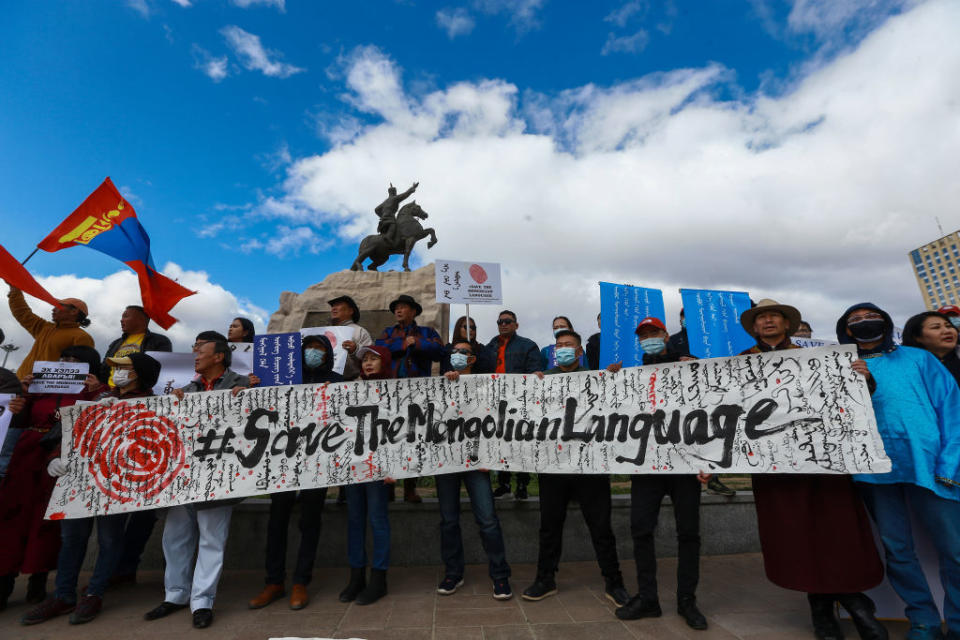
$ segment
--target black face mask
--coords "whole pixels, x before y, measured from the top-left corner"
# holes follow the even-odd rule
[[[849,322],[847,326],[854,339],[860,343],[868,343],[877,341],[882,339],[884,335],[885,321],[882,319],[867,319],[855,322]]]

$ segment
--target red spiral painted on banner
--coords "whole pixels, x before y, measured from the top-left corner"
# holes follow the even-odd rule
[[[136,405],[123,402],[107,407],[100,405],[92,406],[81,411],[74,425],[73,447],[87,462],[89,471],[98,487],[110,498],[124,503],[156,496],[170,484],[184,466],[185,450],[178,433],[176,423],[147,409],[142,404]]]

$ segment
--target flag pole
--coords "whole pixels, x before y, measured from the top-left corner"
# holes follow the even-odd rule
[[[28,255],[26,259],[24,259],[21,263],[21,265],[25,265],[37,252],[40,249],[37,247]]]
[[[466,322],[465,326],[468,343],[471,339],[469,308],[469,304],[466,304]],[[454,336],[454,340],[457,338]]]

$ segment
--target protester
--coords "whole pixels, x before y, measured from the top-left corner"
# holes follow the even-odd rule
[[[335,326],[353,327],[353,333],[352,338],[343,342],[342,346],[348,355],[344,368],[343,377],[348,380],[354,380],[360,376],[361,363],[357,353],[358,349],[367,346],[373,345],[373,340],[368,331],[358,324],[360,317],[360,311],[356,303],[350,296],[344,295],[329,300],[331,324]]]
[[[684,309],[681,309],[679,315],[681,330],[669,337],[668,344],[668,349],[673,353],[683,355],[691,355],[689,345]]]
[[[552,344],[546,346],[540,350],[541,360],[539,370],[545,371],[555,366],[556,362],[554,356],[555,346]],[[554,337],[560,332],[565,330],[572,331],[574,330],[572,323],[566,316],[556,316],[552,322],[552,330]],[[585,357],[581,357],[580,364],[586,365]]]
[[[396,318],[396,324],[384,330],[375,345],[386,347],[390,351],[392,360],[392,373],[394,378],[413,378],[431,376],[432,362],[440,362],[445,354],[440,336],[434,329],[417,325],[415,318],[422,313],[422,307],[413,297],[403,294],[391,302],[389,308]],[[404,493],[404,501],[417,504],[422,502],[422,498],[416,493],[417,478],[408,478],[403,481]]]
[[[61,546],[57,563],[55,596],[21,617],[21,624],[28,625],[41,623],[71,610],[70,624],[80,624],[93,621],[102,609],[103,596],[115,572],[124,549],[124,529],[128,515],[123,513],[61,520]],[[126,356],[111,358],[104,364],[113,372],[114,385],[101,393],[98,399],[113,398],[120,400],[131,400],[153,396],[152,390],[159,376],[160,363],[146,354],[135,352]],[[96,525],[98,551],[93,573],[82,597],[77,599],[78,579],[94,524]],[[67,463],[61,459],[59,444],[47,467],[47,473],[55,479],[67,473]]]
[[[58,356],[59,361],[85,363],[89,366],[84,391],[78,394],[31,394],[27,390],[34,377],[28,373],[22,380],[21,396],[11,400],[10,408],[20,432],[5,476],[0,484],[0,609],[5,608],[18,573],[30,574],[27,590],[27,603],[48,605],[46,587],[48,572],[56,568],[61,541],[60,522],[43,519],[55,482],[47,472],[48,457],[60,441],[58,409],[70,406],[81,400],[90,401],[98,396],[102,386],[96,374],[100,369],[100,355],[91,347],[83,345],[67,346]],[[74,602],[68,605],[61,613],[72,610]]]
[[[150,331],[149,326],[150,319],[142,306],[128,305],[120,317],[121,335],[108,346],[100,376],[111,387],[116,387],[113,377],[114,370],[109,363],[110,359],[122,358],[134,353],[157,352],[172,352],[172,344],[167,336]],[[111,580],[112,585],[136,582],[136,574],[143,551],[151,535],[157,519],[157,510],[144,510],[131,513],[127,518],[122,545],[123,551],[114,576]]]
[[[266,551],[266,585],[259,595],[249,601],[249,608],[254,609],[262,608],[285,595],[285,571],[289,523],[294,505],[299,501],[301,506],[299,526],[301,538],[296,559],[289,607],[294,610],[303,609],[310,602],[306,587],[310,583],[321,531],[322,513],[327,492],[327,487],[275,493],[270,494],[271,501],[267,528]],[[333,371],[333,347],[325,335],[310,335],[303,337],[301,359],[304,384],[315,384],[342,382],[344,377]]]
[[[235,317],[228,328],[227,337],[227,341],[231,343],[254,343],[255,334],[255,328],[251,320],[241,317]]]
[[[34,343],[17,370],[18,378],[22,379],[32,374],[34,361],[56,361],[66,347],[78,345],[95,347],[94,339],[83,329],[90,325],[87,304],[76,298],[68,298],[60,300],[61,307],[54,307],[52,311],[52,322],[43,319],[32,312],[21,290],[11,286],[8,295],[9,308],[14,318],[34,339]]]
[[[887,631],[874,615],[875,605],[863,592],[879,584],[883,577],[883,570],[862,500],[849,475],[756,473],[752,478],[759,533],[766,574],[769,580],[780,587],[807,593],[813,627],[818,639],[843,638],[835,612],[837,602],[847,610],[862,638],[876,640],[887,638]],[[767,298],[741,314],[740,321],[745,331],[755,338],[757,344],[740,355],[799,349],[790,339],[800,324],[800,312],[795,308]]]
[[[938,312],[947,316],[952,324],[960,330],[960,307],[953,305],[948,305],[942,307],[937,310]]]
[[[165,617],[189,605],[192,612],[192,623],[195,628],[205,628],[211,625],[214,617],[212,609],[221,572],[233,505],[232,501],[215,501],[206,503],[173,506],[168,509],[163,534],[162,543],[166,567],[164,578],[165,597],[162,603],[145,614],[145,619],[150,621]],[[176,398],[182,399],[185,393],[232,389],[235,393],[250,385],[250,379],[230,369],[232,353],[225,336],[214,331],[204,331],[197,335],[193,348],[197,378],[183,388],[173,391]],[[196,561],[194,565],[193,558],[196,551]]]
[[[104,365],[100,375],[112,387],[116,386],[112,381],[113,368],[106,362],[111,358],[125,357],[132,353],[157,352],[172,352],[172,345],[170,339],[164,335],[155,333],[149,330],[150,319],[143,307],[135,305],[128,305],[120,317],[121,336],[109,344],[104,355]]]
[[[476,359],[471,369],[472,373],[493,373],[496,365],[493,352],[484,345],[480,343],[477,337],[475,320],[471,317],[469,325],[469,338],[467,334],[467,316],[462,316],[455,322],[451,343],[445,347],[445,356],[441,363],[441,371],[444,373],[457,370],[452,368],[450,356],[453,351],[454,344],[460,341],[464,341],[470,344],[472,353]]]
[[[798,328],[794,336],[798,338],[812,338],[812,327],[808,322],[801,320],[799,323]]]
[[[616,542],[611,523],[612,507],[610,476],[600,474],[582,474],[546,473],[539,476],[540,504],[539,552],[535,582],[522,592],[522,597],[527,600],[537,601],[557,593],[555,575],[561,558],[563,530],[569,502],[575,499],[578,503],[588,528],[601,572],[604,577],[606,597],[619,606],[625,605],[631,599],[625,589],[617,555]],[[589,371],[578,360],[583,354],[581,338],[576,332],[565,330],[556,335],[556,350],[557,366],[545,372],[535,372],[538,376]]]
[[[391,478],[347,485],[348,531],[348,559],[351,569],[350,581],[339,597],[341,602],[355,601],[359,606],[372,604],[387,594],[386,574],[389,564],[391,535],[388,508],[388,485],[395,483]],[[392,378],[392,366],[390,350],[382,346],[369,346],[358,349],[361,360],[363,380],[380,380]],[[366,546],[366,535],[368,518],[373,537],[373,553],[369,583],[366,578],[367,555]]]
[[[894,324],[887,313],[872,303],[860,303],[850,307],[837,322],[838,341],[842,344],[856,343],[861,360],[854,365],[875,389],[872,400],[880,435],[893,468],[889,473],[854,476],[884,546],[888,579],[891,585],[906,605],[906,615],[911,625],[909,639],[941,638],[941,618],[916,554],[910,521],[912,516],[926,530],[938,553],[941,582],[945,593],[944,612],[951,638],[960,634],[960,390],[947,369],[928,351],[907,346],[898,346],[893,342]]]
[[[493,598],[500,600],[509,600],[513,595],[509,580],[511,571],[506,559],[504,539],[495,509],[492,487],[489,473],[481,468],[462,472],[438,475],[435,479],[441,518],[441,554],[445,567],[445,576],[436,590],[440,595],[452,595],[463,583],[465,563],[460,521],[460,487],[462,483],[467,492],[484,550],[487,554],[489,575],[493,583]],[[447,379],[456,382],[461,375],[471,375],[477,361],[473,344],[464,338],[453,342],[450,358],[452,370],[444,374]]]
[[[516,333],[519,326],[516,314],[508,309],[500,312],[497,322],[499,335],[488,343],[487,348],[496,355],[494,372],[499,374],[510,373],[530,374],[540,370],[540,352],[535,342]],[[498,486],[494,492],[495,499],[506,498],[511,492],[511,473],[507,471],[500,471],[497,478]],[[529,473],[519,472],[517,476],[515,498],[520,501],[528,498]]]
[[[0,481],[2,481],[17,441],[22,432],[22,428],[17,428],[16,424],[11,424],[8,429],[6,436],[0,443]],[[0,394],[7,395],[20,395],[21,391],[21,383],[14,372],[0,366]],[[2,330],[0,330],[0,344],[2,344],[4,338]]]
[[[615,612],[618,618],[627,620],[662,616],[657,587],[657,568],[654,535],[663,498],[669,494],[673,506],[678,545],[677,588],[677,612],[692,629],[701,630],[708,628],[707,621],[696,605],[696,590],[699,579],[700,545],[699,520],[700,498],[700,483],[706,481],[709,474],[699,475],[641,474],[631,476],[631,529],[639,588],[637,594]],[[668,334],[662,321],[654,317],[647,317],[640,321],[635,332],[643,353],[643,365],[665,364],[693,359],[687,356],[670,352],[667,347]],[[613,364],[608,370],[615,372],[620,368]]]
[[[960,385],[960,358],[958,358],[958,331],[952,321],[952,317],[948,316],[941,312],[924,312],[911,317],[906,323],[903,330],[903,345],[924,349],[932,353],[947,369]]]
[[[588,368],[592,370],[599,370],[600,348],[601,333],[599,331],[589,336],[586,347],[586,352],[585,356],[587,361]],[[597,324],[599,330],[601,327],[601,314],[597,314]]]

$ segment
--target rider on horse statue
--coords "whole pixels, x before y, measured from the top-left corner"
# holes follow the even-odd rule
[[[406,191],[398,195],[395,187],[390,183],[388,190],[388,197],[375,208],[375,212],[380,219],[377,230],[391,246],[397,246],[398,240],[398,228],[396,216],[400,203],[414,193],[418,186],[419,182],[414,182],[412,186]]]

